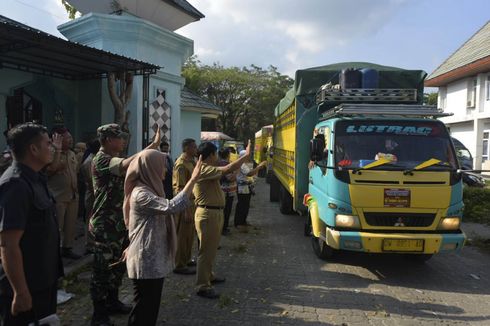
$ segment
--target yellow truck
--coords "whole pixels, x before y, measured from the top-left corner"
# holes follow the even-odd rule
[[[244,144],[243,142],[234,140],[230,140],[232,141],[227,141],[223,144],[223,148],[229,148],[231,149],[230,156],[230,161],[232,162],[238,159],[240,151],[244,150],[245,149]]]
[[[263,126],[259,131],[258,130],[255,134],[254,157],[254,161],[258,164],[261,162],[268,160],[269,156],[270,145],[272,144],[272,139],[273,125]],[[267,166],[267,169],[261,169],[258,174],[259,177],[265,177],[267,174],[268,169],[269,171],[269,166]]]
[[[462,188],[462,171],[457,160],[453,143],[445,126],[438,118],[450,115],[434,107],[423,105],[423,85],[426,73],[419,70],[408,70],[366,63],[343,63],[297,71],[294,86],[275,108],[273,174],[270,186],[270,201],[280,201],[280,211],[285,214],[296,212],[305,217],[304,236],[310,236],[314,253],[323,260],[347,250],[370,253],[401,253],[423,262],[434,254],[462,249],[466,238],[460,227],[463,211]],[[365,70],[375,77],[376,87],[342,88],[342,76],[356,70]]]

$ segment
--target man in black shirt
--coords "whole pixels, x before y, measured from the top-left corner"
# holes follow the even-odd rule
[[[47,187],[46,178],[40,171],[52,161],[53,155],[52,145],[57,150],[61,150],[61,137],[56,134],[51,142],[45,127],[30,122],[13,128],[8,132],[8,142],[14,158],[12,166],[7,169],[0,179],[0,248],[2,260],[0,268],[0,313],[2,325],[26,325],[31,322],[56,313],[56,298],[58,278],[63,275],[63,271],[60,253],[60,240],[54,200]]]

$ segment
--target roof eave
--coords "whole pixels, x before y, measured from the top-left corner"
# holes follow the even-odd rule
[[[448,72],[434,77],[430,77],[425,81],[424,86],[429,87],[437,87],[444,86],[456,80],[475,75],[483,72],[490,71],[490,55],[486,57],[478,60],[471,63],[455,69]]]

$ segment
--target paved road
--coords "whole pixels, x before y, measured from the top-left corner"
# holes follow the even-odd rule
[[[403,257],[346,253],[330,262],[321,261],[313,254],[309,238],[302,236],[303,222],[300,216],[284,216],[279,213],[277,204],[268,202],[268,185],[260,180],[248,220],[258,228],[245,233],[234,231],[232,235],[223,238],[217,261],[217,273],[226,277],[228,282],[217,287],[223,294],[219,302],[196,297],[193,292],[194,276],[170,275],[165,284],[158,324],[169,325],[389,325],[490,325],[490,256],[472,247],[465,247],[461,253],[437,255],[425,264],[414,264]],[[58,308],[64,325],[87,325],[92,310],[86,290],[88,273],[82,273],[76,283],[81,293],[73,300]],[[130,302],[132,298],[129,282],[125,280],[123,290],[124,300]],[[123,317],[115,319],[117,325],[124,325],[127,320]]]

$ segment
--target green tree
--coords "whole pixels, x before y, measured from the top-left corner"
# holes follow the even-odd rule
[[[192,57],[184,64],[183,75],[186,79],[186,85],[195,92],[223,109],[223,113],[218,120],[219,128],[225,133],[237,139],[253,139],[255,132],[265,125],[272,124],[274,117],[274,108],[293,83],[293,79],[279,73],[276,67],[270,65],[267,70],[255,65],[240,68],[236,67],[224,67],[217,63],[210,65],[203,65],[196,57]]]
[[[67,12],[70,19],[74,19],[77,12],[77,9],[68,3],[67,0],[61,0],[61,2],[65,8],[65,9]]]
[[[432,92],[434,93],[424,93],[424,104],[429,105],[436,105],[437,107],[438,101],[438,93],[436,92]]]

